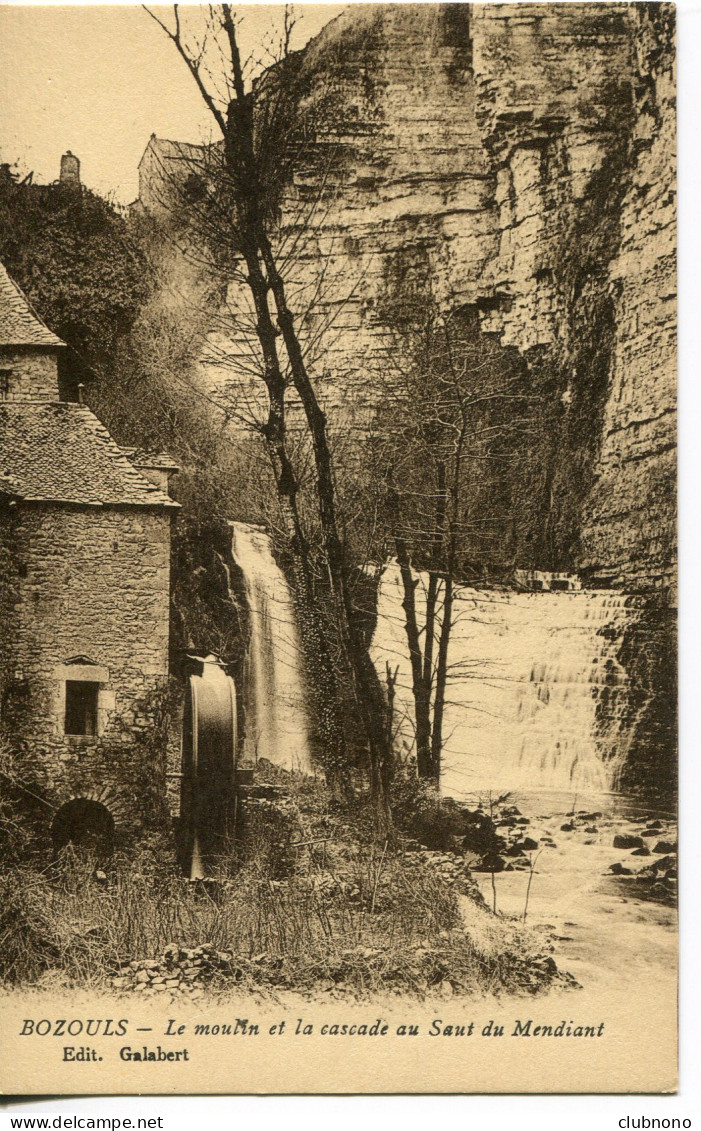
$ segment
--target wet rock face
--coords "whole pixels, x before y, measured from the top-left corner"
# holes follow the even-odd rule
[[[547,5],[378,5],[346,14],[327,28],[306,52],[313,100],[324,90],[334,111],[318,138],[320,151],[334,147],[334,178],[314,228],[315,247],[300,269],[311,273],[322,259],[328,284],[317,322],[337,307],[325,345],[322,385],[332,416],[359,427],[371,414],[393,344],[387,324],[387,297],[414,296],[430,277],[432,294],[445,310],[468,306],[479,311],[482,330],[520,353],[528,365],[532,392],[539,405],[512,491],[517,559],[525,567],[586,569],[593,580],[645,588],[668,587],[672,576],[674,388],[674,163],[673,10],[667,5]],[[319,186],[320,168],[310,164],[293,186],[297,200]]]
[[[388,375],[388,356],[397,345],[386,318],[388,299],[410,298],[430,280],[437,299],[447,306],[461,305],[489,292],[479,281],[483,264],[498,251],[493,202],[495,179],[476,119],[475,77],[471,68],[470,12],[468,6],[410,5],[355,6],[330,25],[307,50],[304,65],[311,90],[299,113],[316,112],[316,143],[306,155],[305,167],[297,169],[283,211],[283,223],[303,202],[323,198],[315,211],[300,260],[291,270],[309,280],[316,277],[323,263],[324,281],[316,308],[302,321],[311,338],[327,322],[316,356],[315,375],[332,420],[361,427],[370,420]]]
[[[677,792],[677,701],[676,610],[647,598],[625,598],[627,608],[637,606],[637,610],[614,640],[617,664],[626,674],[626,688],[613,685],[599,690],[596,709],[596,728],[599,735],[612,734],[629,735],[625,759],[620,763],[615,780],[616,788],[629,795],[635,795],[668,808],[675,808]]]
[[[482,323],[525,353],[544,402],[552,448],[541,437],[536,463],[548,468],[545,507],[552,545],[539,544],[540,562],[551,552],[563,564],[587,571],[592,580],[642,589],[671,587],[674,579],[675,341],[675,202],[674,15],[667,5],[598,6],[553,4],[539,10],[529,5],[479,7],[473,20],[476,115],[497,181],[495,198],[500,232],[498,256],[486,263],[482,279],[490,279],[499,301]]]
[[[571,329],[572,295],[567,295],[563,256],[567,255],[581,210],[586,210],[597,191],[597,177],[613,153],[622,146],[631,110],[631,25],[625,10],[609,5],[595,10],[582,4],[552,4],[545,8],[527,4],[478,6],[472,20],[477,120],[496,180],[494,202],[499,233],[499,254],[486,265],[482,276],[504,300],[485,320],[485,325],[525,352],[539,346],[550,347]]]

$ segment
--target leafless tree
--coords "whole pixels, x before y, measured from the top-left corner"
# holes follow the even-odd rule
[[[384,401],[378,414],[378,455],[387,502],[386,517],[390,550],[396,557],[401,575],[406,636],[411,672],[418,776],[439,781],[450,668],[449,645],[456,622],[455,579],[474,579],[479,570],[479,542],[492,536],[499,513],[494,498],[503,483],[504,469],[514,460],[529,430],[530,400],[523,383],[523,368],[513,354],[481,333],[476,311],[442,314],[428,286],[425,293],[395,304],[393,319],[396,329],[395,365],[389,372]],[[421,602],[418,598],[422,576],[426,580]]]
[[[340,531],[332,460],[325,415],[322,411],[291,305],[275,239],[280,192],[288,179],[308,127],[297,112],[298,57],[289,50],[292,25],[287,15],[273,66],[261,71],[262,58],[242,60],[236,14],[229,4],[207,7],[204,27],[195,33],[187,29],[179,6],[174,4],[169,21],[147,8],[182,58],[222,138],[221,144],[210,149],[218,158],[217,177],[203,189],[204,206],[199,211],[209,216],[219,249],[228,249],[230,266],[236,263],[252,303],[254,336],[267,403],[267,415],[261,429],[271,460],[287,538],[295,563],[295,582],[319,650],[329,649],[317,620],[312,551],[299,507],[300,482],[292,457],[286,414],[288,386],[293,387],[300,402],[313,458],[315,503],[325,568],[337,616],[341,644],[352,678],[368,754],[370,783],[377,821],[384,833],[391,825],[388,790],[392,771],[386,697],[369,653],[366,634],[353,599],[349,563]],[[334,667],[330,658],[322,666],[332,681]],[[341,750],[343,737],[338,725],[335,740]],[[330,685],[329,693],[337,698],[337,689]]]

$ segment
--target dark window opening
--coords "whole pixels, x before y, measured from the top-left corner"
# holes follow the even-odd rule
[[[66,686],[65,733],[71,735],[96,736],[97,732],[97,719],[98,683],[68,680]]]
[[[12,373],[12,369],[0,368],[0,400],[5,400],[9,396],[10,388],[10,380]]]

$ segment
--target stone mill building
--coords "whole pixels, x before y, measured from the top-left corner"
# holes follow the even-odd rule
[[[92,411],[84,404],[59,399],[58,367],[66,346],[38,318],[0,264],[0,725],[2,736],[26,762],[49,802],[47,825],[57,846],[83,831],[113,840],[130,839],[155,814],[164,795],[163,769],[155,746],[159,706],[168,678],[171,518],[177,506],[168,495],[168,479],[175,466],[167,459],[120,448]]]

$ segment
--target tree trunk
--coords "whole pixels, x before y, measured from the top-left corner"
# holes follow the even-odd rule
[[[430,777],[431,752],[430,747],[430,702],[431,680],[426,681],[424,673],[424,658],[422,654],[416,606],[416,591],[419,581],[414,576],[409,552],[406,541],[400,533],[400,519],[399,498],[390,469],[388,476],[388,499],[392,520],[394,542],[403,588],[402,606],[405,614],[405,627],[411,667],[417,765],[418,777]]]
[[[261,227],[258,234],[268,279],[276,304],[278,322],[290,363],[293,382],[300,399],[311,435],[317,479],[317,492],[321,525],[332,588],[339,604],[341,634],[353,675],[357,700],[368,744],[371,786],[378,825],[386,835],[391,831],[391,813],[385,788],[392,771],[392,752],[387,743],[387,707],[384,692],[356,614],[347,580],[343,548],[339,534],[335,508],[335,492],[330,452],[326,430],[326,420],[307,372],[301,347],[294,326],[294,319],[287,305],[284,282],[278,270],[268,237]]]
[[[352,671],[355,693],[368,743],[371,785],[378,824],[387,836],[392,826],[387,790],[392,770],[391,748],[387,737],[387,709],[384,693],[353,605],[335,511],[335,491],[324,415],[319,406],[307,369],[266,227],[266,185],[262,183],[256,149],[253,96],[245,88],[244,69],[241,62],[234,11],[227,3],[221,5],[221,16],[230,51],[232,95],[225,115],[221,110],[215,92],[207,86],[200,56],[188,50],[183,41],[178,6],[174,6],[175,29],[169,29],[158,17],[150,13],[169,36],[183,58],[223,136],[231,218],[237,244],[247,268],[247,279],[256,312],[256,334],[263,354],[264,378],[269,397],[269,413],[264,433],[273,454],[277,486],[283,511],[289,518],[293,535],[293,549],[299,562],[304,592],[312,618],[316,616],[312,574],[296,503],[297,483],[285,440],[285,380],[277,354],[277,339],[281,334],[295,387],[301,400],[312,441],[316,469],[319,515],[333,595],[337,601],[342,642]],[[268,293],[273,292],[278,326],[273,325]],[[287,139],[283,136],[278,140],[284,149]]]
[[[336,676],[324,633],[316,611],[316,599],[308,543],[303,531],[297,504],[298,485],[294,469],[287,450],[285,410],[285,383],[277,354],[276,332],[270,312],[267,285],[256,251],[249,245],[244,250],[249,282],[257,317],[257,334],[263,355],[265,383],[268,391],[269,409],[264,434],[272,453],[278,497],[292,555],[295,588],[306,615],[301,618],[302,640],[308,665],[313,660],[314,676],[321,683],[314,696],[314,706],[323,746],[323,759],[329,785],[335,794],[346,794],[350,787],[343,725],[339,713],[339,698]]]
[[[433,690],[433,717],[431,721],[430,750],[426,775],[438,783],[439,776],[440,756],[442,745],[442,728],[444,707],[446,671],[443,672],[443,685],[441,690],[441,644],[445,623],[445,608],[439,643],[437,666],[435,674],[433,668],[433,653],[436,636],[436,625],[439,589],[441,576],[439,571],[444,550],[448,501],[446,485],[446,469],[444,461],[439,461],[436,473],[436,487],[437,493],[435,523],[431,549],[431,565],[428,581],[425,626],[424,667],[423,672],[429,699],[429,719],[431,694]],[[447,643],[443,662],[447,664]]]
[[[430,711],[430,699],[434,676],[433,667],[433,651],[435,639],[435,630],[439,575],[433,568],[429,573],[426,601],[425,626],[425,634],[422,677],[425,686],[428,690],[429,704]]]
[[[402,604],[405,614],[406,634],[411,664],[415,719],[415,734],[418,776],[422,778],[431,777],[431,767],[430,682],[426,683],[423,670],[423,658],[421,649],[415,595],[418,580],[414,578],[405,543],[399,538],[395,538],[395,544],[404,593]]]
[[[452,624],[453,590],[453,582],[451,574],[446,574],[444,581],[444,594],[442,619],[438,650],[431,750],[431,771],[433,779],[437,782],[440,780],[441,760],[443,745],[443,729],[448,667],[448,650]]]

